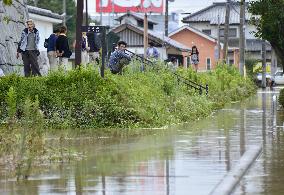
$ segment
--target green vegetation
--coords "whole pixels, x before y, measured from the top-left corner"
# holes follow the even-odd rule
[[[6,5],[10,5],[8,6],[12,5],[12,0],[3,0],[3,3]]]
[[[179,83],[173,74],[167,70],[151,71],[140,73],[132,73],[129,71],[122,75],[113,75],[109,73],[106,74],[106,79],[102,79],[99,75],[91,70],[74,70],[66,74],[59,72],[53,73],[46,77],[37,77],[27,78],[13,75],[0,79],[0,101],[1,105],[0,112],[2,113],[0,119],[3,125],[7,124],[11,117],[11,113],[15,112],[15,119],[19,125],[24,122],[23,112],[26,98],[30,98],[33,102],[38,96],[39,106],[43,113],[45,126],[51,128],[99,128],[112,127],[116,128],[135,127],[150,127],[161,126],[195,120],[210,114],[212,110],[224,105],[226,103],[232,101],[236,101],[248,96],[254,91],[254,85],[250,80],[246,80],[240,77],[236,69],[227,67],[218,67],[215,72],[198,74],[191,70],[179,70],[178,74],[202,84],[208,83],[209,87],[209,95],[200,95],[192,89],[188,89],[186,85]],[[16,94],[14,102],[8,104],[5,100],[12,92]]]
[[[188,88],[184,83],[179,82],[172,72],[161,68],[157,65],[160,70],[155,69],[141,73],[134,67],[127,67],[123,75],[113,75],[107,71],[105,80],[99,74],[90,69],[73,70],[65,74],[61,72],[56,72],[44,77],[32,77],[28,78],[15,75],[16,74],[0,78],[0,162],[12,167],[10,172],[20,179],[27,179],[32,168],[40,162],[53,161],[68,161],[84,157],[69,147],[70,141],[69,136],[96,135],[122,136],[141,135],[146,132],[138,127],[159,127],[171,124],[193,121],[211,114],[212,110],[218,108],[231,101],[236,101],[246,97],[255,91],[252,81],[243,79],[233,67],[220,66],[214,72],[206,73],[197,73],[191,70],[178,70],[178,74],[196,82],[209,85],[209,95],[199,95],[199,91]],[[45,141],[46,134],[51,134],[58,138],[56,145],[49,146]]]

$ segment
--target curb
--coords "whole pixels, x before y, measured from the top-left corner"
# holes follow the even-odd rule
[[[255,162],[256,158],[258,157],[262,150],[262,146],[251,146],[242,156],[241,158],[235,167],[225,175],[225,176],[210,193],[210,195],[228,195],[231,193],[242,178],[251,165]]]

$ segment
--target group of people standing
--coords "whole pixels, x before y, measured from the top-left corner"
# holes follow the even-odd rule
[[[24,65],[24,76],[41,76],[40,70],[38,62],[38,56],[40,55],[39,48],[39,42],[40,38],[38,29],[36,29],[33,20],[30,19],[26,21],[27,28],[24,29],[21,34],[21,38],[18,44],[17,54],[16,57],[19,58],[21,54]],[[67,26],[61,26],[52,33],[48,39],[47,38],[44,45],[47,49],[47,54],[50,66],[50,71],[54,71],[61,70],[66,71],[68,63],[68,60],[72,54],[69,46],[67,34]],[[82,38],[81,44],[82,58],[82,64],[85,65],[88,63],[99,62],[99,57],[100,41],[97,40],[94,33],[88,33],[90,34],[83,33]]]
[[[24,76],[41,76],[38,61],[38,56],[40,55],[39,48],[39,39],[40,41],[39,32],[35,27],[34,21],[30,19],[26,21],[27,27],[22,32],[20,42],[18,43],[17,56],[15,57],[19,58],[21,54],[24,65]],[[65,70],[68,63],[68,59],[72,54],[69,47],[68,40],[67,35],[66,37],[67,29],[65,26],[61,26],[60,28],[55,30],[53,34],[49,37],[47,47],[48,57],[50,65],[50,70],[54,70],[58,68],[61,68]]]
[[[50,70],[53,71],[62,70],[66,70],[68,64],[68,60],[72,54],[72,53],[69,46],[67,35],[67,28],[64,26],[62,26],[58,29],[54,30],[53,35],[52,33],[48,39],[47,50],[47,52],[50,66]]]

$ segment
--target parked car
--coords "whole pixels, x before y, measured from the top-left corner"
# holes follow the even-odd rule
[[[260,86],[261,86],[262,80],[262,73],[258,73],[256,76],[256,79],[255,80],[257,85]],[[268,73],[266,73],[266,83],[267,87],[268,85],[271,80],[271,75]]]
[[[282,71],[279,71],[275,73],[274,78],[275,84],[279,85],[283,85],[284,83],[284,76]]]

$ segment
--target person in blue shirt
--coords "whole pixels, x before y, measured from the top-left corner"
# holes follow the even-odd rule
[[[112,53],[110,57],[108,66],[113,74],[116,74],[121,73],[123,67],[128,64],[131,60],[131,56],[125,53],[125,48],[126,50],[127,43],[123,41],[119,41],[117,45],[117,50],[116,50]]]
[[[49,70],[52,71],[56,70],[58,69],[57,65],[58,67],[58,59],[56,55],[56,43],[57,37],[58,37],[60,32],[59,29],[55,29],[48,39],[48,43],[47,52],[48,57],[50,66]]]
[[[159,56],[159,52],[157,48],[155,46],[154,48],[154,43],[152,42],[150,42],[149,45],[148,49],[147,47],[146,53],[147,59],[154,60],[158,60]]]

